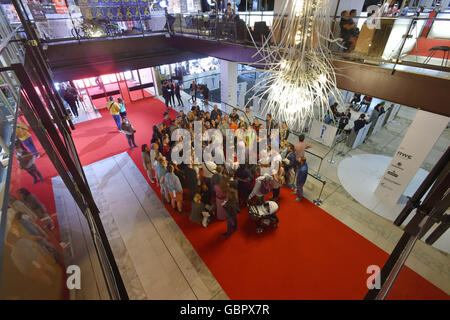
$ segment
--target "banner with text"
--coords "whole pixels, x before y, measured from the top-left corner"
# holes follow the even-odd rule
[[[387,203],[396,204],[399,199],[413,178],[432,148],[435,143],[449,123],[450,118],[424,111],[419,110],[414,119],[388,167],[375,191],[375,195]]]
[[[333,145],[334,139],[336,135],[337,129],[336,127],[314,120],[312,124],[312,125],[310,133],[310,138],[311,138],[321,143],[330,147]]]

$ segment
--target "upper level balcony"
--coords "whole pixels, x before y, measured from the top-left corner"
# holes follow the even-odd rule
[[[218,12],[168,14],[158,3],[149,1],[138,1],[126,6],[99,2],[95,5],[90,1],[76,1],[77,5],[68,1],[68,6],[64,8],[54,9],[55,13],[48,13],[46,8],[27,5],[28,19],[35,25],[38,35],[44,44],[51,45],[74,42],[80,43],[104,39],[145,38],[149,36],[167,34],[169,25],[171,34],[200,39],[214,40],[223,43],[230,43],[253,47],[261,44],[267,40],[275,22],[281,20],[281,29],[285,28],[286,19],[270,11],[260,11],[238,12],[230,17]],[[335,41],[329,46],[335,59],[341,59],[388,68],[393,68],[436,76],[448,78],[450,47],[450,7],[441,7],[439,11],[433,10],[418,11],[414,9],[393,15],[384,15],[374,18],[362,11],[359,16],[342,18],[337,11],[326,19],[331,19],[332,31],[330,38]],[[13,10],[8,15],[9,23],[20,24]],[[276,44],[277,36],[272,36],[269,43]]]

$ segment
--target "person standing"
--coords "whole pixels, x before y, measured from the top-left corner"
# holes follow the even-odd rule
[[[147,173],[147,175],[151,183],[154,183],[154,181],[152,177],[153,165],[153,163],[151,159],[151,155],[150,150],[147,144],[143,144],[142,147],[141,152],[142,150],[142,158],[144,167]]]
[[[180,86],[176,80],[174,83],[174,92],[176,97],[178,101],[178,105],[180,108],[180,106],[184,108],[184,104],[181,97],[181,93],[180,90],[181,90]]]
[[[196,82],[194,81],[193,80],[190,86],[190,93],[192,101],[192,102],[196,102],[197,88]]]
[[[272,116],[269,112],[266,117],[266,125],[267,135],[267,139],[270,140],[271,134],[273,129],[275,129],[275,123],[272,118]]]
[[[178,213],[181,215],[183,214],[182,207],[183,195],[183,191],[181,183],[179,179],[174,172],[174,167],[171,165],[167,165],[167,171],[168,171],[165,175],[165,182],[167,191],[170,195],[171,204],[173,209],[178,209]]]
[[[365,95],[361,103],[360,103],[361,109],[363,106],[367,107],[364,110],[360,109],[361,112],[367,112],[369,109],[373,98],[371,96]]]
[[[194,197],[198,190],[198,179],[196,170],[193,168],[193,164],[191,163],[189,164],[184,166],[183,175],[184,173],[185,179],[185,186],[189,191],[189,200],[192,201]]]
[[[74,116],[77,117],[79,116],[78,111],[77,102],[78,98],[78,94],[74,88],[69,84],[68,84],[64,94],[64,98],[69,105],[70,109],[71,109]]]
[[[135,148],[133,147],[138,147],[138,145],[136,145],[134,137],[134,134],[136,131],[131,124],[127,117],[124,117],[122,122],[121,125],[121,131],[125,134],[129,145],[132,150]]]
[[[341,133],[344,129],[347,124],[348,124],[351,117],[350,109],[348,107],[345,112],[340,114],[340,117],[338,125],[338,133]]]
[[[226,220],[227,218],[227,214],[223,205],[227,198],[226,199],[229,189],[229,188],[225,177],[222,177],[219,184],[215,185],[214,188],[216,196],[216,216],[218,220]]]
[[[16,157],[19,164],[19,168],[27,171],[33,178],[34,179],[33,184],[37,183],[39,177],[40,182],[44,182],[44,180],[41,174],[36,167],[35,162],[35,158],[33,154],[28,151],[20,141],[16,141],[15,147]]]
[[[278,201],[281,186],[283,186],[285,182],[285,170],[282,163],[282,159],[280,154],[276,151],[272,150],[271,164],[271,168],[273,180],[272,185],[273,189],[273,193],[271,198],[269,199],[273,201]]]
[[[115,122],[119,132],[121,131],[121,126],[120,109],[121,109],[119,105],[114,101],[114,97],[112,96],[110,96],[107,104],[107,108],[110,112]]]
[[[239,119],[239,115],[237,114],[237,110],[238,109],[234,108],[231,115],[229,117],[232,122],[240,120]]]
[[[16,128],[16,136],[23,144],[36,158],[40,157],[38,152],[35,146],[30,133],[29,128],[26,124],[22,122],[18,122]]]
[[[127,114],[124,101],[121,97],[118,97],[117,102],[120,107],[120,109],[119,113],[121,118],[122,118],[122,122],[127,116]]]
[[[237,230],[237,220],[236,216],[240,209],[239,210],[238,194],[236,190],[231,188],[228,192],[227,195],[227,199],[222,205],[225,210],[225,212],[227,220],[227,232],[222,234],[222,236],[226,238],[230,236],[232,232]]]
[[[305,155],[305,150],[311,148],[311,144],[308,143],[304,141],[305,137],[305,135],[304,134],[300,134],[298,138],[299,140],[299,142],[294,145],[296,156],[297,161],[300,162],[301,158],[303,158]]]
[[[171,96],[167,81],[164,81],[162,88],[162,94],[165,101],[165,103],[167,111],[169,110],[169,105]]]
[[[282,125],[279,132],[280,137],[280,141],[284,141],[288,140],[288,139],[290,132],[286,122],[284,121],[282,124]]]
[[[296,188],[295,183],[295,174],[297,163],[296,156],[294,148],[294,146],[290,144],[288,147],[288,152],[285,159],[284,158],[283,162],[285,165],[285,170],[287,174],[287,181],[288,185],[294,193]]]
[[[170,197],[167,192],[165,181],[165,175],[167,172],[167,162],[165,158],[161,156],[158,160],[155,168],[157,180],[160,187],[160,191],[162,199],[167,203],[170,203]]]
[[[299,167],[297,174],[296,182],[297,192],[297,198],[293,201],[297,202],[300,201],[303,197],[303,187],[306,181],[308,173],[308,166],[306,162],[306,158],[302,157],[300,160]]]
[[[175,90],[173,82],[170,79],[168,83],[168,88],[170,96],[169,102],[171,103],[173,109],[175,106]]]
[[[248,165],[244,164],[240,164],[237,170],[235,175],[238,182],[238,191],[240,196],[239,198],[242,203],[243,204],[247,203],[249,194],[250,194],[251,190],[251,185],[253,181],[253,175],[248,166]]]
[[[354,127],[353,129],[356,134],[357,134],[359,130],[363,128],[368,122],[365,119],[365,115],[363,112],[358,119],[354,121]]]
[[[382,113],[381,114],[381,109],[382,105],[381,104],[377,104],[379,105],[376,105],[374,109],[373,109],[369,119],[370,127],[364,141],[365,142],[372,133],[376,124],[378,120],[378,119]]]
[[[245,120],[247,124],[252,125],[253,123],[254,116],[251,111],[250,108],[250,106],[246,106],[245,109],[245,114],[244,112],[245,118]]]
[[[220,117],[222,116],[222,114],[221,110],[219,110],[217,105],[215,105],[214,104],[213,109],[211,113],[211,119],[215,121]]]

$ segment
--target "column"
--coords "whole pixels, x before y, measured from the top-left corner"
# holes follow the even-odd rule
[[[380,181],[379,185],[375,191],[375,195],[385,203],[396,204],[426,158],[439,137],[447,126],[449,122],[450,118],[421,110],[419,110],[414,120],[408,129],[399,147],[394,155],[392,160]]]
[[[161,79],[160,74],[157,68],[155,67],[151,67],[153,79],[154,79],[154,84],[155,94],[158,95],[162,95],[161,84]]]
[[[234,62],[230,62],[225,60],[220,60],[220,70],[221,92],[221,100],[226,103],[234,107],[237,105],[237,85],[238,67],[238,63]]]

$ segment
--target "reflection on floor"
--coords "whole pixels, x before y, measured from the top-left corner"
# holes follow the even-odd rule
[[[128,293],[131,299],[229,299],[160,201],[127,153],[122,153],[84,167],[94,198],[100,210],[102,221]],[[73,208],[66,204],[68,199],[61,200],[61,188],[54,188],[55,198],[61,207],[57,209],[60,216],[70,216]]]
[[[78,109],[79,116],[77,117],[72,117],[72,122],[75,124],[99,118],[101,117],[101,115],[97,109],[93,108],[89,108],[88,106],[84,105],[83,107]]]

